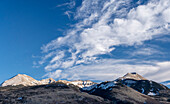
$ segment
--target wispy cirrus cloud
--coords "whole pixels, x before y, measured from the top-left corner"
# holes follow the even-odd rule
[[[74,8],[76,4],[77,3],[73,0],[70,0],[70,2],[65,3],[57,5],[56,7],[61,7],[66,6],[70,9]]]
[[[55,7],[65,7],[67,9],[64,13],[64,15],[67,15],[70,20],[71,16],[71,15],[73,15],[73,12],[70,10],[73,9],[76,5],[76,1],[74,0],[69,0],[71,1],[61,4],[60,4]]]
[[[43,46],[42,50],[44,54],[40,63],[41,64],[46,63],[45,70],[50,72],[46,75],[50,75],[57,70],[62,70],[62,72],[66,72],[70,69],[73,69],[82,66],[89,67],[86,65],[97,63],[105,58],[98,55],[106,54],[110,54],[111,51],[114,55],[115,46],[127,46],[142,45],[144,41],[151,40],[155,37],[161,37],[162,35],[166,35],[170,33],[170,20],[169,16],[170,12],[170,2],[167,0],[149,0],[146,2],[143,0],[137,0],[139,1],[131,0],[83,0],[81,6],[77,10],[76,14],[74,18],[77,22],[72,29],[68,30],[67,29],[67,33],[64,37],[60,37]],[[150,50],[146,49],[144,51],[148,51],[147,55],[148,54],[152,54]],[[137,54],[140,53],[144,54],[141,50],[135,53]],[[116,71],[112,71],[110,72],[116,73]],[[103,66],[103,70],[105,69]],[[90,71],[94,72],[93,70]]]

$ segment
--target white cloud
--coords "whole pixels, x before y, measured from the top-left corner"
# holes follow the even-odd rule
[[[92,71],[99,71],[103,72],[104,68],[103,69],[99,68],[99,70],[90,68],[94,66],[96,65],[90,66],[92,65],[86,66],[80,64],[98,63],[99,59],[98,55],[104,54],[108,54],[112,51],[114,51],[116,46],[120,46],[123,45],[127,46],[142,45],[144,41],[148,40],[152,40],[156,36],[160,36],[165,35],[170,32],[169,20],[170,8],[170,0],[151,0],[145,5],[141,5],[134,7],[130,4],[132,0],[83,0],[82,6],[78,8],[75,18],[78,22],[73,29],[68,30],[66,35],[57,39],[52,41],[46,45],[42,47],[44,55],[40,63],[42,64],[48,60],[49,62],[45,68],[47,71],[51,71],[55,69],[64,69],[63,73],[72,73],[75,71],[81,71],[85,70]],[[155,66],[152,67],[148,66],[138,66],[125,64],[121,67],[121,63],[119,67],[119,64],[111,69],[108,72],[111,78],[111,72],[116,72],[113,70],[120,70],[124,68],[132,70],[133,69],[140,69],[141,67],[149,69],[150,68],[154,70]],[[74,69],[74,66],[81,67],[81,69]],[[73,74],[76,78],[81,75]],[[153,54],[147,49],[148,53],[147,54]],[[146,54],[140,52],[135,54]],[[57,53],[62,53],[62,57]],[[107,68],[107,62],[104,66]],[[87,73],[83,73],[85,74],[80,77],[83,77]],[[141,2],[137,2],[136,6],[137,5]],[[50,72],[50,75],[54,72]],[[71,69],[72,72],[68,71]],[[147,72],[142,69],[142,71]],[[96,74],[96,76],[101,74]],[[64,70],[67,68],[68,70]]]
[[[70,68],[66,70],[63,70],[61,73],[57,73],[55,77],[55,73],[49,73],[49,77],[52,77],[61,79],[76,80],[81,79],[88,80],[86,79],[93,80],[102,81],[115,80],[115,79],[124,75],[129,72],[136,72],[150,80],[154,80],[160,82],[165,81],[170,79],[170,76],[167,74],[170,74],[170,69],[169,71],[170,65],[170,61],[163,62],[151,61],[132,60],[121,60],[107,59],[109,60],[104,60],[100,62],[97,64],[93,64],[85,66],[86,65],[81,65]],[[134,64],[129,64],[132,63]],[[60,74],[60,77],[59,75]],[[57,76],[59,77],[56,77]]]
[[[165,61],[167,62],[157,62],[156,65],[157,66],[159,70],[158,70],[155,72],[149,73],[146,75],[147,77],[156,81],[157,81],[161,82],[166,81],[170,79],[170,75],[169,77],[170,73],[170,61]]]
[[[56,79],[54,78],[59,78],[61,74],[62,70],[55,70],[57,71],[47,73],[47,74],[42,77],[44,77],[48,76],[48,77],[52,78]]]

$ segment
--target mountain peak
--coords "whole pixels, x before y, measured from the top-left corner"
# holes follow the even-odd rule
[[[5,86],[12,85],[12,86],[19,85],[29,86],[33,85],[37,85],[38,83],[38,81],[31,77],[27,75],[23,74],[17,74],[17,75],[13,77],[8,80],[7,80],[1,84],[1,86]]]
[[[18,74],[13,77],[5,81],[1,84],[2,88],[4,86],[10,86],[8,85],[14,86],[18,85],[31,86],[37,85],[48,84],[56,82],[54,79],[50,78],[41,80],[41,81],[36,80],[33,78],[25,74]]]
[[[148,80],[135,72],[131,72],[133,73],[128,73],[122,77],[118,78],[121,79],[128,79],[141,80]]]
[[[15,76],[20,76],[25,75],[27,74],[18,74]]]

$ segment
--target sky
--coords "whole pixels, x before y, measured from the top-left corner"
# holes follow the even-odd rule
[[[129,72],[136,72],[149,79],[160,82],[170,80],[170,1],[168,0],[49,0],[4,0],[0,2],[0,48],[0,56],[1,60],[0,67],[0,82],[1,82],[19,73],[29,75],[38,80],[45,78],[51,77],[57,80],[79,80],[77,79],[86,80],[90,80],[98,82],[101,81],[113,80]]]

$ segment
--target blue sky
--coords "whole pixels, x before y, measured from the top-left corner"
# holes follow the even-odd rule
[[[0,54],[1,61],[0,66],[0,82],[1,82],[18,73],[25,73],[37,79],[41,79],[43,77],[51,77],[57,79],[65,79],[69,80],[84,79],[82,80],[89,79],[95,81],[99,81],[112,80],[123,75],[128,72],[137,72],[145,77],[149,79],[160,81],[169,80],[170,69],[170,4],[169,0],[126,0],[128,1],[120,0],[100,0],[96,1],[92,0],[49,0],[51,1],[43,0],[6,0],[4,1],[0,1],[0,46],[1,47]]]
[[[36,78],[42,77],[44,73],[43,71],[43,67],[42,69],[38,69],[31,67],[33,66],[33,62],[35,59],[31,56],[38,56],[42,53],[40,49],[42,45],[47,43],[51,40],[61,35],[62,31],[58,30],[61,29],[66,29],[69,27],[66,25],[73,21],[68,20],[68,17],[64,15],[64,11],[60,8],[56,8],[56,5],[64,3],[57,0],[50,0],[50,2],[47,0],[13,0],[2,0],[4,1],[0,1],[0,21],[1,19],[0,26],[0,48],[1,46],[0,55],[1,60],[0,65],[0,71],[1,75],[0,78],[0,82],[9,78],[10,77],[14,76],[15,74],[22,73],[28,74]]]

